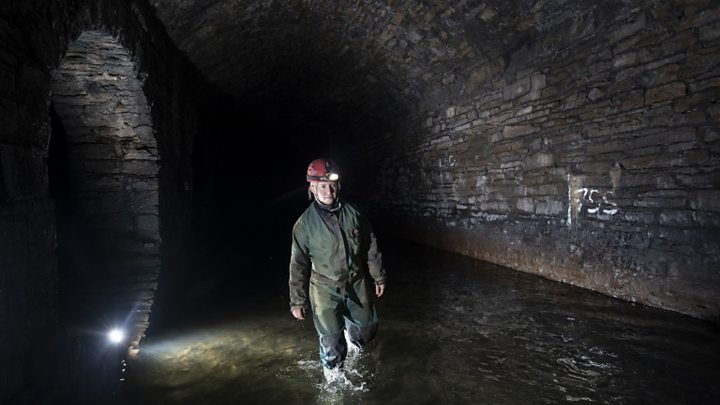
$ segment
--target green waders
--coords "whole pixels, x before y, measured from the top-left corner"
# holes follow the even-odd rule
[[[378,327],[378,317],[368,291],[368,284],[365,279],[359,278],[338,287],[311,279],[309,286],[310,301],[313,313],[313,320],[319,337],[320,349],[320,357],[324,367],[329,368],[341,367],[347,354],[347,343],[342,330],[346,329],[352,343],[362,348],[373,339]]]
[[[347,330],[350,342],[362,348],[373,338],[377,330],[378,318],[371,298],[374,293],[371,283],[384,283],[385,272],[375,236],[370,225],[351,203],[338,203],[336,208],[330,212],[315,202],[308,207],[294,225],[289,272],[290,309],[299,308],[307,309],[308,303],[312,309],[314,322],[320,341],[320,355],[324,368],[341,367],[347,353],[347,343],[342,330]]]

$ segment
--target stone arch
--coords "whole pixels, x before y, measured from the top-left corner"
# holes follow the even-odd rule
[[[64,163],[59,170],[67,170],[65,184],[53,192],[57,207],[58,223],[58,250],[60,256],[61,299],[70,315],[84,320],[102,319],[103,326],[123,325],[127,332],[130,351],[136,351],[146,329],[160,270],[159,158],[150,109],[131,55],[114,36],[98,31],[84,31],[68,48],[66,55],[52,75],[51,103],[65,134],[64,145],[51,147],[50,155],[64,154]],[[62,277],[72,278],[71,290],[62,291]],[[53,173],[49,172],[49,181],[53,183]],[[83,308],[96,312],[85,314]]]

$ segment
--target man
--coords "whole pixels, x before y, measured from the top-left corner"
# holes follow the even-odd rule
[[[298,320],[304,320],[310,305],[316,330],[319,336],[321,361],[325,370],[341,369],[347,353],[349,343],[361,348],[372,340],[377,331],[378,319],[370,294],[373,289],[376,297],[381,297],[385,290],[385,272],[375,236],[368,222],[354,205],[337,197],[340,190],[340,174],[336,165],[332,160],[321,158],[312,161],[307,170],[306,178],[309,183],[309,197],[314,200],[296,222],[293,228],[289,276],[291,314]]]

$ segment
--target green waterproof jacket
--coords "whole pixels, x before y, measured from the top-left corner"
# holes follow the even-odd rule
[[[293,228],[291,254],[289,270],[290,306],[308,308],[307,284],[309,280],[317,284],[325,284],[333,286],[343,286],[350,281],[370,275],[377,284],[385,282],[385,272],[375,236],[369,223],[353,204],[341,201],[340,208],[333,212],[328,211],[320,207],[314,202],[309,206],[296,222]]]

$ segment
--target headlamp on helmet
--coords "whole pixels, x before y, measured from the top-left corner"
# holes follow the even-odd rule
[[[316,182],[321,181],[338,182],[340,179],[340,174],[335,162],[329,159],[321,158],[312,161],[308,167],[307,171],[306,180],[309,182]]]

